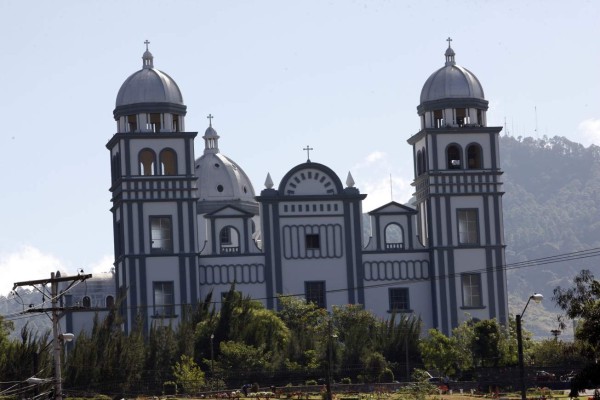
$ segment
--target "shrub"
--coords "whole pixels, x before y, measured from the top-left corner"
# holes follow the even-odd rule
[[[163,383],[163,394],[166,395],[176,395],[177,393],[177,385],[175,382],[171,381],[168,381]]]
[[[392,370],[388,368],[385,368],[381,373],[379,377],[379,381],[383,383],[390,383],[394,381],[394,375]]]

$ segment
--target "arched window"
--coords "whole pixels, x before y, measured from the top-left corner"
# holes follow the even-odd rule
[[[452,144],[447,147],[446,151],[447,159],[447,169],[460,169],[462,164],[461,159],[462,159],[461,154],[461,149],[459,145],[455,144]]]
[[[467,169],[479,169],[483,168],[482,155],[482,150],[480,145],[476,143],[471,143],[467,148]]]
[[[403,231],[401,226],[395,223],[391,223],[385,227],[385,249],[391,251],[399,250],[404,249]]]
[[[112,181],[113,183],[117,181],[120,178],[121,174],[121,169],[119,151],[112,156],[111,165],[111,173]]]
[[[160,154],[160,171],[161,175],[176,175],[177,171],[177,157],[175,152],[171,149],[163,149]]]
[[[108,295],[105,300],[106,306],[107,308],[111,308],[114,307],[114,297],[112,295]]]
[[[140,175],[146,176],[150,176],[155,174],[155,169],[156,157],[155,152],[147,148],[140,151],[139,155]]]
[[[422,160],[423,156],[420,150],[417,152],[416,162],[417,176],[419,176],[423,173],[422,166]]]
[[[421,152],[422,152],[421,163],[421,173],[425,173],[427,170],[426,166],[427,164],[426,159],[427,161],[427,156],[425,148],[423,148]]]
[[[82,306],[85,308],[90,308],[91,306],[91,298],[88,296],[84,296],[82,300]]]
[[[230,226],[226,226],[220,230],[219,237],[220,253],[232,254],[233,253],[240,253],[240,246],[239,233],[234,227]]]

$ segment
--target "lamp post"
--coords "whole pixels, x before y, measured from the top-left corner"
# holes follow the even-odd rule
[[[214,377],[214,348],[213,344],[214,338],[214,334],[211,334],[210,339],[211,353],[211,377]]]
[[[543,299],[543,294],[535,293],[530,296],[521,314],[516,315],[517,342],[518,346],[518,359],[520,379],[521,393],[521,399],[526,400],[526,393],[524,371],[523,349],[522,336],[522,318],[525,312],[530,301],[533,300],[537,303],[541,302]]]
[[[333,329],[331,319],[328,322],[328,334],[327,353],[328,357],[327,370],[327,375],[326,388],[327,400],[332,400],[331,380],[332,376],[333,351],[333,339],[339,337],[333,333]]]

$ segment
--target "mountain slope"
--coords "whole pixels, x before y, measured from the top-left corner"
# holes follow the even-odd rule
[[[600,247],[600,146],[585,147],[562,137],[536,139],[504,136],[501,140],[501,157],[505,194],[503,198],[507,262],[509,264]],[[574,275],[582,269],[589,269],[600,278],[600,260],[596,257],[560,263],[540,264],[531,267],[508,270],[509,305],[513,314],[521,312],[529,295],[535,292],[541,292],[545,298],[542,306],[527,308],[526,326],[538,337],[550,337],[550,329],[557,329],[556,317],[559,313],[551,299],[553,290],[556,286],[569,287]],[[572,330],[564,331],[564,337],[572,337]]]

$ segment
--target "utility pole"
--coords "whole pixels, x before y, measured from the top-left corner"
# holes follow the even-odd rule
[[[50,311],[52,315],[53,346],[54,366],[54,400],[62,400],[62,386],[61,363],[60,357],[61,353],[61,340],[63,340],[63,335],[59,333],[59,328],[58,326],[60,317],[59,312],[65,309],[59,306],[59,299],[64,294],[58,292],[58,285],[62,282],[71,282],[67,290],[77,282],[81,282],[93,276],[91,274],[61,277],[60,274],[55,275],[52,271],[50,279],[28,281],[18,282],[14,283],[13,290],[22,286],[32,286],[37,290],[41,292],[44,297],[44,303],[47,297],[47,293],[42,289],[37,288],[37,285],[44,287],[49,283],[51,288],[50,295],[51,308],[44,308],[43,305],[39,308],[31,308],[25,312],[40,312],[44,313]]]

